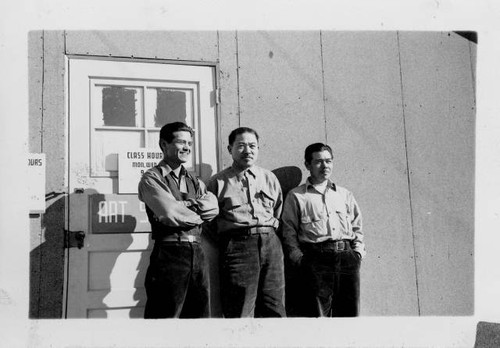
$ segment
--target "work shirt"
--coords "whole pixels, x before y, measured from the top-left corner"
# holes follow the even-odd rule
[[[289,192],[285,201],[282,218],[284,245],[292,262],[298,263],[302,255],[300,248],[300,243],[317,243],[329,240],[351,240],[352,248],[363,257],[366,253],[363,241],[362,218],[359,207],[351,192],[329,181],[325,190],[318,190],[308,179],[305,184],[300,185]]]
[[[192,199],[180,201],[176,200],[165,178],[168,175],[172,175],[178,186],[181,192],[187,193],[186,176],[190,175],[182,165],[177,179],[171,168],[166,162],[162,160],[157,167],[149,169],[142,177],[138,187],[138,194],[139,200],[143,201],[159,220],[163,224],[173,227],[192,227],[200,225],[205,221],[211,221],[218,213],[218,204],[214,195],[206,190],[206,186],[201,180],[197,180],[199,185],[195,199]]]
[[[258,226],[267,226],[278,228],[279,224],[279,219],[282,208],[282,194],[281,187],[277,178],[273,173],[265,169],[255,166],[243,171],[238,170],[231,166],[214,175],[209,181],[207,185],[208,191],[212,192],[217,198],[219,205],[219,215],[216,220],[218,234],[226,231],[239,228],[248,228]]]

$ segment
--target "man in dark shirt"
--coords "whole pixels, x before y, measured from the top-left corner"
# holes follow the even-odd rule
[[[204,184],[185,169],[184,164],[190,160],[193,130],[182,122],[174,122],[161,127],[159,144],[165,157],[157,166],[147,171],[143,176],[139,184],[139,199],[145,203],[147,213],[152,229],[152,237],[155,242],[145,280],[147,299],[144,318],[205,318],[210,316],[209,299],[208,270],[200,240],[202,222],[212,220],[218,213],[218,204],[214,194],[207,192]]]

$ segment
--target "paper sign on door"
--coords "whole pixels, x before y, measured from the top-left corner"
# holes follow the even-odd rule
[[[119,185],[118,188],[120,194],[132,194],[138,192],[138,184],[143,173],[155,166],[163,159],[163,153],[157,149],[152,149],[139,148],[135,149],[127,150],[119,153],[118,168]]]

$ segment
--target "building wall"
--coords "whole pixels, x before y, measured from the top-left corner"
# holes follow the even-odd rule
[[[439,33],[425,38],[415,33],[400,33],[400,44],[403,96],[405,107],[407,154],[410,172],[409,181],[409,190],[412,206],[412,226],[415,243],[416,267],[419,292],[420,309],[422,313],[436,315],[446,312],[448,308],[453,308],[452,314],[472,314],[474,249],[474,193],[475,117],[474,84],[469,42],[460,36],[449,33]],[[463,301],[464,294],[470,297],[470,301]]]
[[[363,266],[361,306],[366,314],[418,315],[415,263],[412,236],[410,200],[408,190],[401,83],[398,53],[397,32],[382,33],[326,32],[323,36],[327,126],[328,142],[332,144],[336,153],[336,178],[338,182],[352,190],[362,209],[368,254]]]
[[[46,154],[46,213],[39,215],[30,215],[31,236],[30,267],[31,271],[30,282],[30,308],[29,315],[33,318],[60,318],[62,314],[64,273],[64,234],[65,202],[63,193],[66,189],[65,180],[67,164],[66,149],[66,128],[64,74],[64,32],[29,32],[29,89],[30,93],[29,118],[29,148],[31,152],[40,152]]]
[[[230,166],[231,158],[225,149],[229,132],[240,125],[256,128],[261,136],[260,165],[279,173],[286,191],[308,176],[302,161],[304,148],[312,142],[327,142],[333,146],[335,154],[334,180],[353,191],[363,211],[368,254],[362,265],[361,315],[473,315],[474,264],[473,245],[475,110],[474,82],[476,45],[456,33],[291,31],[123,32],[75,31],[71,32],[32,32],[29,37],[30,71],[30,149],[47,153],[47,192],[64,192],[64,171],[66,167],[64,97],[64,54],[206,62],[217,64],[217,82],[221,92],[219,137],[222,167]],[[57,317],[62,308],[63,252],[61,236],[64,222],[64,200],[58,196],[48,202],[47,213],[42,217],[32,216],[32,286],[30,315],[37,317]]]

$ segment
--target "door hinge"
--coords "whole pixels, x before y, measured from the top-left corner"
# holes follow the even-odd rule
[[[220,97],[221,99],[220,92],[220,88],[216,88],[215,91],[215,103],[216,105],[220,104]]]
[[[65,241],[65,248],[68,248],[67,249],[76,247],[80,249],[84,246],[85,232],[83,231],[71,231],[64,229]]]

